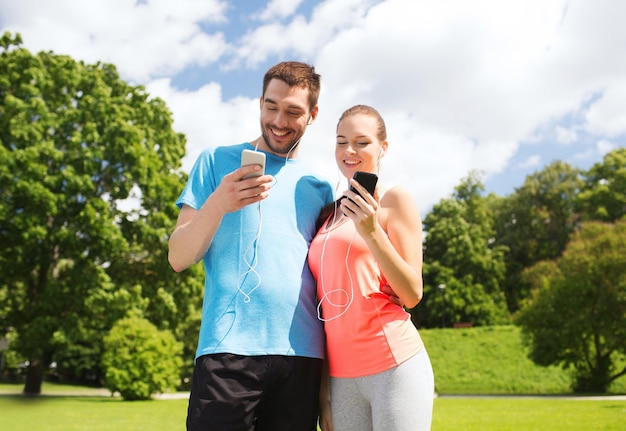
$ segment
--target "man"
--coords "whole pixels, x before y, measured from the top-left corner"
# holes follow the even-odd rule
[[[202,319],[187,419],[187,430],[233,430],[316,431],[320,374],[324,348],[323,329],[317,315],[314,282],[306,262],[308,247],[315,233],[315,221],[322,207],[333,200],[332,186],[314,176],[312,171],[296,159],[300,141],[307,128],[317,117],[320,77],[311,66],[297,62],[283,62],[272,67],[265,75],[260,103],[261,136],[249,143],[206,150],[200,155],[177,202],[181,209],[176,227],[169,240],[169,260],[173,270],[182,271],[203,258],[206,277]],[[262,169],[259,165],[240,166],[243,149],[262,151],[266,156],[265,175],[248,178]]]

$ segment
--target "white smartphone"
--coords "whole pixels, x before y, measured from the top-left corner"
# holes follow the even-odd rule
[[[261,165],[261,170],[254,172],[243,177],[242,179],[246,179],[263,175],[265,167],[266,157],[265,153],[259,151],[247,150],[243,150],[241,160],[241,167],[253,164]]]

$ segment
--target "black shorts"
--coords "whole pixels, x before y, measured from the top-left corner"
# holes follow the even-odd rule
[[[322,359],[274,355],[268,356],[243,356],[224,353],[207,355],[197,358],[195,366],[187,419],[187,431],[316,431],[319,411],[319,389]]]

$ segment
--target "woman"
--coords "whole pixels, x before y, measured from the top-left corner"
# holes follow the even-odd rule
[[[431,365],[423,343],[408,314],[400,303],[412,308],[421,300],[423,292],[422,277],[422,235],[420,215],[407,190],[398,186],[385,189],[379,183],[372,197],[353,177],[356,170],[378,174],[380,160],[388,150],[385,124],[379,113],[370,106],[357,105],[344,112],[338,122],[335,155],[340,172],[354,189],[345,191],[343,198],[333,204],[330,215],[322,214],[322,225],[312,243],[309,252],[309,264],[317,282],[319,318],[325,322],[328,376],[322,382],[320,427],[325,431],[401,431],[430,430],[433,403],[434,379]]]

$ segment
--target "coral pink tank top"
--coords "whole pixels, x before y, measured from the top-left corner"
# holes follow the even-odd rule
[[[334,377],[359,377],[378,373],[394,367],[414,356],[423,348],[423,342],[404,308],[391,302],[388,296],[379,290],[387,283],[367,245],[357,232],[352,221],[345,218],[345,222],[328,230],[325,223],[311,243],[308,260],[310,268],[317,282],[317,287],[320,319],[324,320],[327,353],[330,375]]]

